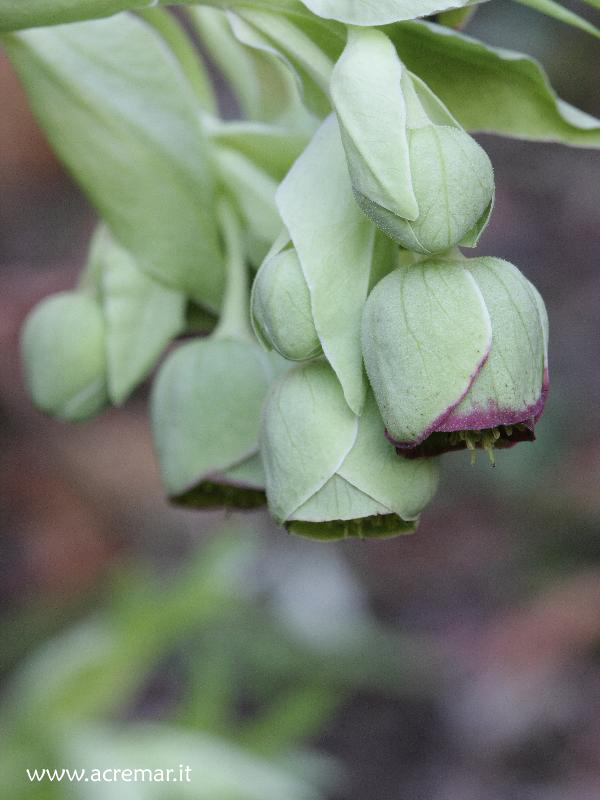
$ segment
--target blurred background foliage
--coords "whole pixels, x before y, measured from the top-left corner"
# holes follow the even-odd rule
[[[229,516],[169,509],[163,500],[143,411],[148,387],[142,387],[125,409],[113,409],[86,425],[64,426],[33,411],[22,386],[17,350],[19,324],[38,298],[72,285],[94,224],[94,215],[46,147],[5,58],[0,56],[0,184],[0,254],[4,283],[0,299],[0,561],[1,786],[10,798],[197,798],[209,800],[515,800],[598,800],[600,789],[600,338],[598,331],[600,163],[593,152],[480,136],[496,168],[497,205],[479,251],[512,260],[537,284],[550,312],[552,392],[536,443],[499,454],[495,470],[482,458],[471,468],[468,457],[446,456],[442,489],[416,535],[386,542],[325,545],[295,539],[274,528],[262,513]],[[485,3],[469,24],[469,32],[493,44],[527,51],[542,60],[559,95],[592,113],[599,114],[597,43],[590,37],[506,0]],[[28,782],[24,768],[165,768],[190,765],[191,784]],[[236,114],[225,89],[220,98],[226,116]]]

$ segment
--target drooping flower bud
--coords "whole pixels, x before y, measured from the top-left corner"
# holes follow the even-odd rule
[[[346,404],[341,387],[333,371],[323,359],[294,367],[273,385],[263,409],[261,436],[261,449],[265,470],[268,502],[272,515],[291,532],[318,539],[386,537],[411,532],[416,528],[419,514],[432,497],[437,485],[437,464],[433,461],[409,461],[397,458],[393,447],[383,436],[383,425],[372,394],[368,394],[362,417],[356,417]]]
[[[321,345],[312,316],[310,295],[296,251],[291,247],[267,259],[260,268],[255,279],[252,292],[252,319],[256,335],[267,348],[273,348],[288,360],[301,361],[315,357],[322,352]]]
[[[151,415],[153,434],[163,483],[171,502],[195,508],[233,507],[250,508],[265,504],[264,476],[259,454],[258,439],[261,407],[273,377],[272,360],[253,339],[248,324],[247,270],[244,255],[242,230],[235,211],[224,199],[218,209],[226,255],[227,285],[220,321],[210,338],[193,341],[183,345],[168,356],[156,376],[151,395]]]
[[[363,316],[363,354],[367,371],[388,435],[401,453],[410,456],[433,455],[450,450],[484,448],[509,447],[518,442],[534,440],[534,427],[542,412],[548,388],[547,350],[548,330],[546,310],[538,292],[516,267],[497,258],[433,259],[395,270],[380,281],[367,300]]]
[[[260,412],[272,375],[267,356],[254,343],[228,338],[211,338],[183,344],[164,361],[154,382],[151,399],[151,415],[153,432],[163,483],[172,502],[197,508],[229,506],[240,508],[250,508],[264,504],[264,476],[258,453],[258,435]]]
[[[460,126],[441,102],[420,79],[408,72],[401,62],[392,43],[383,32],[372,29],[351,29],[345,49],[334,70],[331,82],[331,95],[338,118],[356,200],[365,214],[390,237],[407,249],[426,254],[443,252],[457,245],[474,246],[487,222],[493,203],[494,183],[492,166],[485,152]]]
[[[91,297],[82,293],[64,292],[46,298],[31,311],[25,322],[21,340],[22,357],[27,385],[35,405],[43,412],[65,420],[78,421],[86,419],[98,413],[107,403],[107,391],[104,320],[98,303]]]

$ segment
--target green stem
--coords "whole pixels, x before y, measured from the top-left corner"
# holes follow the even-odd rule
[[[224,241],[226,272],[226,287],[219,322],[214,331],[213,336],[228,337],[252,340],[249,318],[249,294],[247,270],[241,227],[237,215],[229,201],[223,198],[219,201],[217,212],[220,228]]]
[[[213,115],[217,113],[217,103],[213,88],[206,69],[197,50],[183,28],[169,12],[160,8],[137,10],[135,13],[153,28],[159,34],[178,62],[199,103],[204,110]]]

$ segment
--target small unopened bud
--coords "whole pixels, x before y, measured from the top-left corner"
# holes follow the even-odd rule
[[[489,217],[494,195],[494,182],[492,166],[485,152],[457,122],[441,102],[421,80],[409,73],[400,60],[391,41],[383,32],[372,29],[352,29],[349,35],[348,43],[334,70],[331,83],[331,95],[339,122],[355,197],[363,212],[390,237],[407,249],[426,254],[443,252],[459,244],[474,246]]]
[[[292,248],[283,251],[266,260],[259,270],[254,283],[252,294],[252,320],[258,338],[269,348],[273,348],[288,360],[301,361],[315,357],[322,353],[321,345],[312,316],[310,295],[296,251]]]
[[[35,307],[26,319],[21,340],[22,355],[26,381],[34,403],[43,412],[62,419],[76,421],[88,418],[99,412],[107,404],[107,394],[104,320],[98,303],[88,295],[72,292],[65,292],[47,298]]]

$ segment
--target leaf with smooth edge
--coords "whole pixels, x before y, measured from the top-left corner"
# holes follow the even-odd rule
[[[439,463],[433,459],[422,459],[410,460],[398,458],[394,446],[385,438],[383,421],[377,407],[373,394],[369,392],[360,421],[356,442],[338,472],[343,478],[382,505],[387,509],[386,513],[394,512],[404,520],[415,520],[434,495],[437,488],[439,477]]]
[[[501,134],[518,138],[560,142],[577,146],[600,147],[600,121],[570,105],[557,97],[540,65],[531,57],[515,52],[490,46],[445,27],[426,22],[415,21],[401,23],[385,30],[394,43],[404,64],[426,82],[433,91],[448,107],[457,120],[468,130]]]
[[[306,107],[318,117],[322,117],[329,112],[330,106],[327,94],[329,82],[335,59],[341,51],[341,41],[322,33],[321,28],[310,20],[298,19],[259,10],[255,11],[240,8],[236,14],[229,14],[232,29],[238,40],[247,45],[275,56],[291,71]]]
[[[256,345],[227,338],[211,338],[191,342],[180,347],[165,360],[155,380],[151,398],[151,416],[154,439],[164,485],[169,495],[179,495],[207,477],[231,469],[257,453],[260,411],[272,375],[268,361]]]
[[[240,47],[224,12],[215,8],[191,6],[187,11],[202,44],[226,78],[241,108],[243,117],[252,120],[259,120],[292,126],[295,130],[310,124],[310,115],[301,103],[294,78],[289,69],[277,58],[271,54],[252,48]]]
[[[117,405],[121,404],[148,373],[166,346],[184,327],[185,297],[180,293],[166,288],[141,272],[132,256],[113,241],[106,229],[100,229],[96,234],[92,246],[95,262],[101,265],[101,283],[102,303],[106,328],[106,344],[109,394],[112,402]]]
[[[419,210],[412,183],[407,133],[406,107],[401,89],[402,65],[390,40],[381,31],[356,29],[349,32],[348,43],[333,72],[330,86],[332,99],[339,123],[353,188],[395,214],[413,220],[417,218]]]
[[[110,16],[120,11],[140,9],[162,5],[172,5],[171,0],[0,0],[0,33],[35,27],[55,25]],[[206,4],[224,11],[234,6],[265,9],[280,13],[292,13],[297,16],[310,17],[310,12],[297,0],[203,0]],[[181,0],[183,5],[195,4],[198,0]]]
[[[278,126],[264,124],[259,122],[235,121],[226,121],[205,117],[205,128],[211,140],[219,145],[239,152],[271,177],[279,181],[283,178],[293,163],[305,148],[310,138],[309,133],[299,132]]]
[[[492,335],[490,318],[480,290],[470,273],[461,266],[440,259],[422,262],[410,267],[397,269],[382,280],[371,293],[366,303],[363,318],[363,351],[366,368],[379,409],[389,435],[397,442],[408,446],[422,441],[437,424],[447,416],[465,395],[489,354]]]
[[[199,303],[214,311],[219,307],[224,278],[213,206],[213,181],[208,161],[206,142],[199,123],[196,100],[176,61],[159,36],[146,24],[132,15],[120,15],[106,20],[31,30],[5,37],[6,50],[25,87],[33,110],[54,148],[83,187],[120,244],[132,252],[141,270],[168,286],[188,293]]]
[[[275,203],[276,181],[241,153],[229,148],[217,147],[214,156],[220,179],[236,202],[247,225],[254,235],[263,240],[270,242],[277,236],[281,228],[281,223]]]
[[[436,18],[437,22],[440,24],[451,28],[460,30],[466,26],[477,10],[477,6],[468,6],[461,9],[457,9],[439,13]]]
[[[267,494],[270,510],[278,521],[283,522],[290,518],[296,510],[320,490],[336,472],[353,445],[356,438],[358,420],[348,407],[336,376],[325,361],[316,361],[291,369],[273,385],[263,409],[260,442],[261,453],[265,469]]]
[[[361,212],[354,199],[336,117],[332,114],[321,126],[305,151],[296,162],[278,189],[276,200],[280,212],[296,249],[311,296],[313,318],[325,355],[341,382],[348,405],[356,413],[361,413],[366,385],[362,365],[360,341],[360,320],[369,285],[375,229]]]
[[[586,32],[600,39],[600,30],[590,22],[579,15],[553,0],[514,0],[520,3],[548,16],[552,17],[563,23],[570,25]]]
[[[467,394],[444,422],[444,430],[493,427],[498,423],[509,424],[521,421],[526,410],[531,410],[531,417],[536,416],[542,391],[544,372],[544,334],[536,297],[529,282],[512,264],[497,258],[475,258],[462,262],[473,276],[483,295],[492,323],[492,346],[489,356]]]
[[[327,19],[333,19],[350,25],[367,26],[385,25],[394,22],[427,16],[450,9],[461,8],[484,0],[373,0],[317,0],[301,0],[314,13]]]

